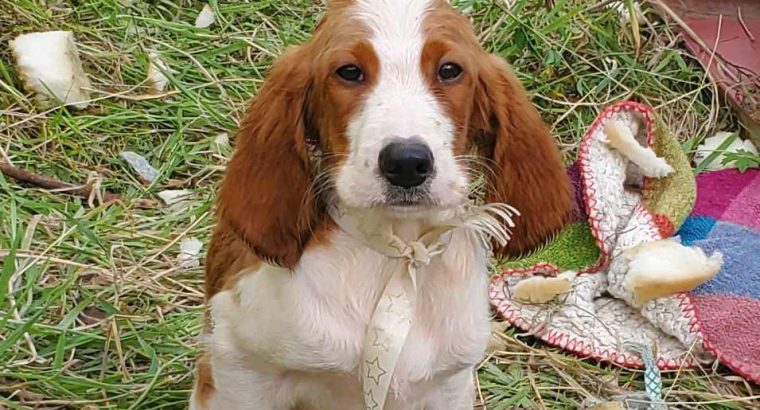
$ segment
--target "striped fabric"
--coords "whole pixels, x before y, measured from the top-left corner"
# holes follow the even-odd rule
[[[743,376],[760,383],[760,171],[752,170],[742,173],[735,170],[723,170],[698,175],[697,180],[697,199],[694,209],[678,233],[685,244],[699,246],[709,253],[718,250],[724,254],[724,265],[716,277],[696,289],[690,294],[706,345],[722,362]]]

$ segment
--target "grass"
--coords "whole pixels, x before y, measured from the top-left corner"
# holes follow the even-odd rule
[[[0,175],[0,408],[186,409],[202,316],[202,268],[184,269],[176,263],[181,239],[194,236],[207,244],[212,218],[215,190],[230,150],[213,142],[221,133],[233,133],[246,102],[256,91],[273,58],[286,46],[306,40],[321,9],[319,2],[258,0],[243,2],[211,2],[218,21],[208,29],[195,29],[192,24],[203,3],[184,0],[151,2],[119,0],[48,1],[16,0],[0,3],[0,148],[15,165],[73,183],[82,183],[93,170],[101,176],[105,189],[125,195],[124,203],[89,208],[81,199],[24,186]],[[615,11],[593,7],[594,0],[557,1],[551,10],[532,0],[503,1],[461,0],[455,4],[472,15],[485,47],[511,60],[570,159],[582,132],[605,105],[628,97],[651,104],[679,136],[687,152],[715,130],[737,130],[737,123],[702,70],[679,46],[678,36],[649,13],[651,22],[638,30],[641,45],[637,49],[632,27],[621,24]],[[577,360],[510,331],[505,335],[507,348],[485,361],[480,373],[481,396],[489,409],[577,408],[586,397],[603,397],[643,389],[643,374]],[[86,111],[37,110],[22,89],[6,44],[19,33],[56,29],[74,31],[98,100]],[[683,408],[704,409],[758,408],[758,389],[722,368],[664,374],[667,400]],[[147,98],[144,81],[150,51],[155,50],[174,71],[166,95]],[[193,190],[192,202],[180,209],[136,207],[135,199],[155,199],[156,192],[173,187]],[[161,173],[152,185],[143,184],[118,155],[125,149],[143,154]]]

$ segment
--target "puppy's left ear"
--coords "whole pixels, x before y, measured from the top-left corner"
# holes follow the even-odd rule
[[[572,205],[572,188],[558,149],[545,124],[507,63],[497,56],[487,55],[480,67],[471,128],[488,158],[486,201],[490,203],[502,202],[514,207],[522,214],[516,217],[512,238],[505,248],[494,248],[498,256],[516,256],[527,253],[539,246],[562,228],[569,218]]]

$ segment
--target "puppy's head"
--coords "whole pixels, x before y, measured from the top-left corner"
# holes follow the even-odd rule
[[[442,0],[334,0],[310,41],[280,57],[250,108],[238,135],[237,149],[227,171],[220,198],[220,218],[239,234],[261,258],[292,268],[323,218],[326,203],[335,202],[343,207],[404,217],[430,213],[462,205],[468,198],[474,178],[485,178],[487,202],[507,202],[523,213],[507,251],[515,254],[530,249],[562,225],[570,208],[570,188],[557,150],[541,119],[505,62],[481,50],[467,20]]]

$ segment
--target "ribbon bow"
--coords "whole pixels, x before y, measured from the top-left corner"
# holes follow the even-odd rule
[[[394,272],[385,287],[376,306],[368,327],[362,355],[361,370],[366,410],[383,410],[389,392],[392,375],[411,326],[413,311],[416,303],[417,271],[420,267],[429,265],[432,260],[446,249],[450,240],[452,230],[459,227],[471,229],[477,233],[486,249],[490,251],[490,239],[494,238],[500,245],[505,245],[509,239],[509,228],[514,227],[511,217],[520,213],[506,204],[490,204],[459,211],[454,218],[442,222],[416,240],[407,242],[394,234],[390,225],[368,228],[351,216],[335,208],[330,209],[331,216],[342,229],[351,235],[364,241],[370,248],[390,258],[407,260],[407,269]]]

